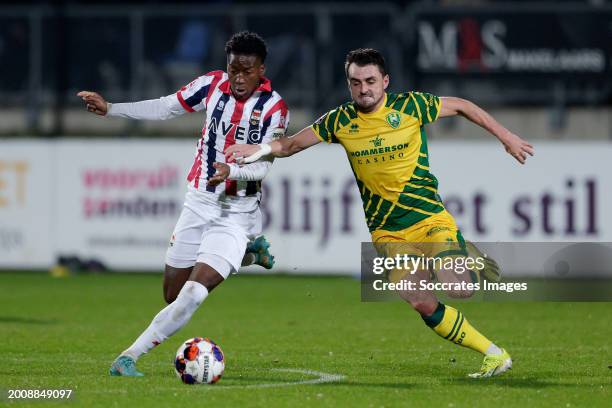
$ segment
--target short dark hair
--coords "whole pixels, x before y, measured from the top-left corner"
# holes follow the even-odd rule
[[[267,46],[264,40],[256,33],[248,31],[241,31],[233,35],[225,45],[225,50],[228,57],[230,54],[253,55],[260,57],[262,63],[264,62],[267,55]]]
[[[348,79],[348,69],[350,64],[354,63],[361,67],[372,64],[378,66],[379,70],[384,77],[387,73],[385,60],[382,54],[378,51],[374,49],[370,48],[361,48],[350,51],[347,55],[345,62],[345,73]]]

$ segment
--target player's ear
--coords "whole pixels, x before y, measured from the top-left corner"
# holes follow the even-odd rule
[[[383,85],[385,90],[386,90],[389,84],[390,80],[389,76],[387,73],[383,78]]]
[[[259,69],[259,73],[260,77],[263,77],[265,74],[266,69],[265,64],[261,63],[263,64],[260,64]]]

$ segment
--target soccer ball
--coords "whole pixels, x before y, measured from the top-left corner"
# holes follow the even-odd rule
[[[189,384],[212,384],[218,382],[224,372],[225,364],[224,355],[220,347],[209,338],[196,337],[183,342],[177,351],[175,361],[175,372],[182,382]]]

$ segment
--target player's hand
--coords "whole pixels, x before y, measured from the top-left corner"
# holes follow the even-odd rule
[[[501,139],[506,151],[518,161],[523,165],[527,159],[528,154],[532,156],[534,155],[534,149],[532,145],[520,137],[510,132],[508,135]]]
[[[102,96],[95,92],[87,91],[82,91],[76,94],[81,97],[86,104],[86,107],[88,111],[96,114],[101,116],[105,116],[108,111],[108,105],[106,100]]]
[[[245,159],[257,153],[261,149],[259,145],[239,144],[235,144],[228,147],[225,151],[226,162],[231,163],[235,162],[241,165],[252,161],[245,161]]]
[[[207,185],[214,187],[223,182],[228,178],[230,173],[230,166],[224,163],[215,162],[212,166],[216,169],[216,173],[208,181]]]

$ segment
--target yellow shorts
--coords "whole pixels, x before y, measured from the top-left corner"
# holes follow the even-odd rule
[[[442,258],[458,256],[467,256],[466,244],[451,214],[444,210],[404,230],[396,231],[375,230],[372,234],[372,240],[380,256],[393,257],[400,255],[406,255],[419,257]]]

